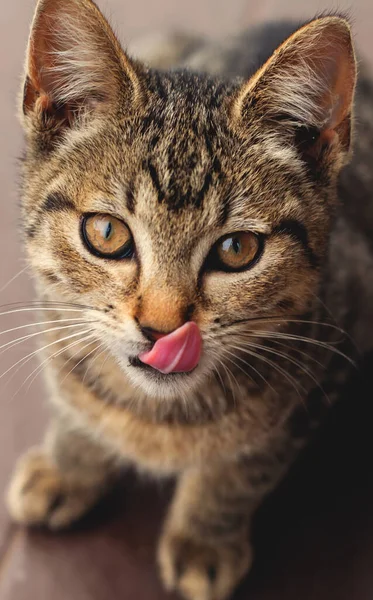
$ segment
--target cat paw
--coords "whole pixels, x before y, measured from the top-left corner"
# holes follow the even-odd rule
[[[45,526],[54,530],[67,527],[84,515],[95,503],[98,494],[91,489],[83,488],[64,479],[61,474],[48,456],[38,449],[32,449],[21,458],[17,466],[6,497],[8,509],[12,518],[18,523],[30,526]]]
[[[187,600],[228,600],[239,583],[250,569],[252,562],[252,550],[248,541],[241,539],[236,542],[209,544],[203,541],[194,539],[185,535],[166,533],[161,540],[159,548],[158,559],[162,579],[167,591],[176,591]]]

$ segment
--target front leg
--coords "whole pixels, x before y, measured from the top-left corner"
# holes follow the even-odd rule
[[[67,527],[90,510],[108,490],[112,484],[119,469],[117,462],[102,446],[85,433],[77,429],[65,419],[56,418],[50,426],[43,447],[30,449],[18,462],[7,495],[7,502],[10,514],[16,522],[27,525],[43,525],[53,529]]]
[[[160,543],[158,556],[162,577],[167,589],[179,591],[187,600],[226,600],[251,567],[253,557],[249,539],[251,519],[254,512],[266,494],[274,487],[289,463],[291,451],[282,444],[275,444],[270,452],[265,452],[248,457],[242,456],[236,460],[189,470],[182,475],[168,516]]]

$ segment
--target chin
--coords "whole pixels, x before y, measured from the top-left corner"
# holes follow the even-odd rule
[[[201,385],[207,381],[208,373],[203,358],[196,368],[189,372],[185,372],[165,374],[149,366],[144,364],[136,357],[128,357],[126,361],[121,360],[121,367],[132,384],[143,393],[152,398],[163,400],[177,398],[181,396],[185,398],[195,393],[197,389],[201,390]]]

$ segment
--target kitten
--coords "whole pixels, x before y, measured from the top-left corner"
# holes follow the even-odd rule
[[[372,85],[365,76],[361,76],[355,164],[339,173],[350,157],[352,108],[357,67],[348,22],[337,16],[320,17],[297,30],[290,24],[270,25],[241,36],[221,47],[197,42],[186,52],[184,42],[170,54],[181,57],[183,68],[161,72],[125,55],[106,20],[90,0],[39,0],[27,52],[22,114],[27,144],[23,183],[23,218],[26,244],[47,326],[44,352],[53,417],[43,446],[28,452],[18,465],[7,497],[11,514],[17,522],[59,529],[69,525],[91,508],[116,480],[122,466],[131,463],[158,476],[178,476],[178,487],[164,527],[158,554],[163,583],[190,600],[225,600],[251,567],[250,523],[257,506],[281,478],[315,427],[320,423],[352,367],[353,339],[362,352],[370,348],[373,279],[370,195],[372,187],[370,163]]]

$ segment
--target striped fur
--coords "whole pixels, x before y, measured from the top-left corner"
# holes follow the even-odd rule
[[[356,164],[339,174],[348,160],[356,66],[348,22],[337,16],[318,18],[295,32],[292,24],[273,25],[237,37],[221,47],[181,36],[165,42],[170,55],[180,57],[181,68],[161,71],[131,59],[122,51],[108,23],[90,0],[39,0],[28,49],[22,116],[27,142],[23,179],[23,215],[26,246],[41,302],[48,302],[48,318],[59,320],[75,308],[82,323],[74,338],[53,329],[45,333],[44,359],[54,416],[44,446],[25,455],[17,469],[7,497],[11,513],[18,522],[63,528],[82,515],[114,483],[122,465],[129,462],[156,475],[178,477],[178,488],[165,524],[158,555],[163,581],[168,588],[180,591],[187,600],[226,600],[251,566],[250,524],[253,511],[279,480],[336,397],[350,371],[351,335],[363,352],[372,346],[367,329],[372,317],[373,264],[371,250],[370,174]],[[201,364],[191,374],[165,376],[141,368],[137,355],[149,345],[138,324],[168,332],[190,319],[198,323],[204,340]],[[82,216],[97,212],[123,219],[132,232],[136,247],[135,260],[104,260],[89,252],[80,231]],[[209,253],[219,238],[231,232],[251,230],[263,238],[263,253],[253,268],[237,273],[217,272],[206,267]],[[369,107],[373,97],[372,85],[365,77],[357,112],[364,117],[365,139],[373,139]],[[369,146],[359,135],[355,149],[364,165],[370,164]],[[153,51],[161,67],[167,67],[167,53],[160,46]],[[353,202],[356,190],[365,211],[363,220]]]

